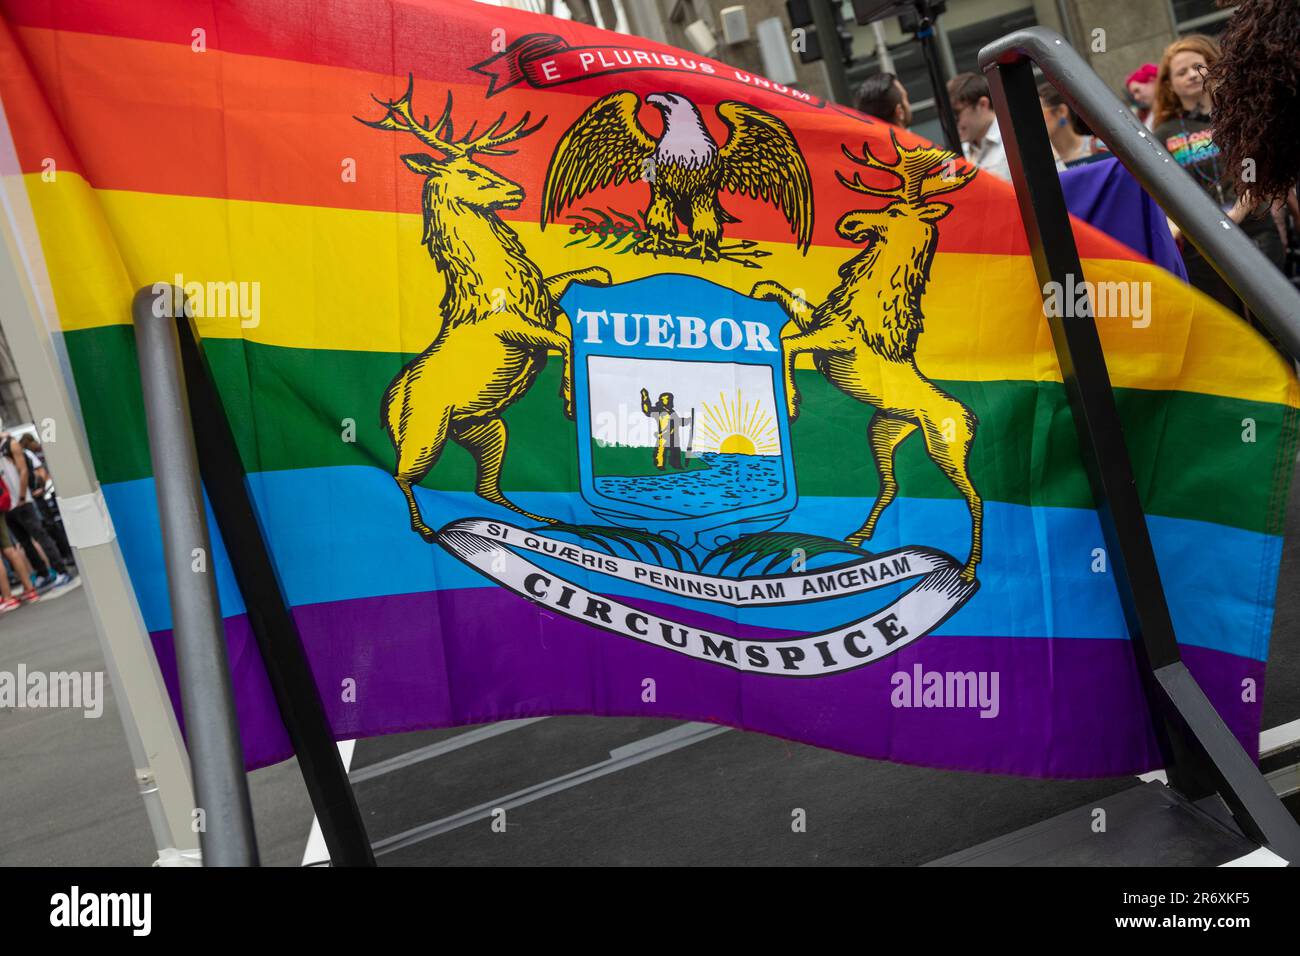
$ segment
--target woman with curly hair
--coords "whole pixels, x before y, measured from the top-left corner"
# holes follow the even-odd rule
[[[1205,80],[1222,56],[1218,42],[1203,35],[1188,35],[1169,45],[1160,60],[1155,97],[1154,135],[1198,184],[1245,232],[1270,261],[1281,267],[1284,257],[1281,240],[1266,203],[1259,203],[1253,194],[1237,193],[1237,172],[1216,140],[1216,118],[1210,118],[1215,101]],[[1245,314],[1244,307],[1230,287],[1191,243],[1184,243],[1184,257],[1190,283],[1238,313]]]
[[[1300,169],[1300,40],[1300,3],[1295,0],[1219,0],[1219,7],[1238,6],[1222,36],[1222,57],[1211,67],[1208,81],[1214,96],[1215,138],[1240,191],[1248,191],[1258,200],[1282,201],[1296,188]]]

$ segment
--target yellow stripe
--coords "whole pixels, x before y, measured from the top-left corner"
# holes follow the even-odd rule
[[[105,217],[96,192],[78,175],[53,169],[49,182],[36,173],[23,176],[42,247],[36,261],[44,258],[52,285],[62,327],[67,330],[129,321],[129,312],[121,314],[122,295],[129,304],[132,291],[131,278],[120,256],[114,228]],[[14,176],[5,176],[5,188],[11,195],[20,196]]]
[[[295,348],[416,353],[434,338],[443,284],[421,241],[421,216],[89,189],[78,176],[60,172],[56,184],[28,175],[28,186],[65,331],[127,322],[132,286],[170,280],[258,282],[260,324],[242,329],[238,318],[202,320],[202,334]],[[1118,260],[1085,260],[1085,274],[1092,281],[1149,283],[1150,325],[1137,329],[1130,318],[1097,319],[1115,386],[1181,390],[1300,406],[1300,393],[1289,364],[1237,318],[1156,266]],[[932,380],[1061,380],[1029,257],[942,253],[936,257],[925,299],[925,330],[918,347],[917,364]],[[698,275],[748,294],[757,278],[775,279],[816,304],[838,280],[837,269],[852,253],[842,248],[813,247],[804,258],[789,244],[767,244],[761,271],[729,263],[702,264],[562,245],[572,238],[563,228],[516,224],[521,239],[545,275],[599,264],[620,282],[666,270]],[[107,244],[109,230],[119,239],[118,250]]]

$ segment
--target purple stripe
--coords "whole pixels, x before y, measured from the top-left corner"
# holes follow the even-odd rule
[[[1139,773],[1161,765],[1127,640],[927,636],[885,660],[844,674],[802,679],[743,673],[606,632],[552,614],[500,589],[472,589],[378,597],[294,608],[300,630],[312,636],[307,650],[337,739],[547,715],[651,716],[716,722],[867,757],[949,769],[1057,777],[1089,777]],[[245,754],[250,769],[283,760],[292,753],[245,615],[226,620]],[[1261,704],[1242,702],[1242,681],[1250,677],[1263,692],[1264,664],[1217,651],[1185,646],[1182,658],[1249,754],[1257,751]],[[1000,714],[981,719],[977,708],[899,708],[891,704],[892,676],[920,664],[924,671],[985,671],[999,674]],[[731,632],[736,625],[711,616],[645,603],[646,609],[675,617],[686,625]],[[153,634],[168,688],[178,700],[170,630]],[[790,632],[744,629],[745,637],[786,638]],[[656,701],[642,702],[643,680],[655,680]],[[344,681],[356,680],[356,702],[343,701]]]

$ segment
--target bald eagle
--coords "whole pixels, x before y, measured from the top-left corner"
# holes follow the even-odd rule
[[[649,235],[645,242],[646,250],[671,252],[683,244],[676,239],[678,219],[686,226],[691,240],[688,248],[702,260],[719,260],[723,223],[739,221],[721,207],[719,191],[744,194],[776,205],[790,227],[799,248],[805,252],[810,245],[813,219],[812,192],[809,172],[791,131],[780,119],[752,106],[731,100],[718,105],[717,112],[730,131],[726,144],[718,146],[694,103],[677,93],[655,93],[644,101],[661,112],[665,129],[657,141],[647,134],[636,117],[640,104],[637,94],[623,90],[604,96],[587,109],[560,139],[547,172],[542,203],[541,226],[555,220],[567,206],[596,189],[644,179],[650,187],[650,202],[643,215]]]

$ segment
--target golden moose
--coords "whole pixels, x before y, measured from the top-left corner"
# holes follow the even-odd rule
[[[840,281],[821,305],[811,309],[776,282],[762,280],[753,287],[753,297],[778,301],[797,328],[782,333],[788,408],[791,419],[797,418],[800,399],[793,376],[797,356],[810,352],[815,368],[843,393],[876,409],[868,428],[869,445],[880,477],[880,492],[864,524],[846,539],[856,546],[871,538],[881,515],[898,493],[894,461],[895,449],[919,429],[930,458],[956,487],[968,505],[972,521],[970,554],[961,575],[971,581],[982,554],[982,500],[970,479],[968,459],[978,420],[971,410],[933,384],[916,366],[915,349],[924,324],[921,303],[938,241],[936,223],[953,208],[930,199],[961,187],[975,175],[975,168],[956,169],[953,154],[936,147],[902,148],[891,132],[896,158],[891,164],[872,156],[864,145],[861,157],[842,147],[850,160],[871,170],[889,174],[899,182],[888,189],[866,185],[856,171],[850,181],[837,172],[841,184],[855,192],[890,200],[882,209],[848,211],[835,226],[840,237],[869,246],[839,268]]]
[[[405,166],[425,178],[422,200],[425,244],[447,286],[439,307],[441,322],[433,342],[394,377],[381,402],[381,420],[397,451],[395,478],[407,501],[412,529],[429,541],[435,535],[423,520],[412,490],[436,464],[449,438],[467,450],[476,462],[476,494],[537,521],[554,520],[530,513],[507,500],[501,489],[501,474],[508,436],[502,413],[530,389],[552,351],[564,362],[561,391],[566,416],[573,417],[571,342],[557,327],[561,312],[557,300],[574,280],[609,284],[608,271],[591,267],[546,278],[528,257],[515,231],[500,219],[499,211],[517,209],[525,198],[522,187],[477,162],[475,157],[512,155],[505,146],[537,131],[546,119],[528,127],[529,114],[507,129],[504,114],[475,137],[473,127],[458,141],[452,129],[450,92],[440,118],[433,124],[418,122],[411,113],[412,78],[403,97],[395,101],[375,100],[386,109],[382,119],[362,122],[374,128],[408,133],[442,155],[440,159],[423,152],[401,156]]]

